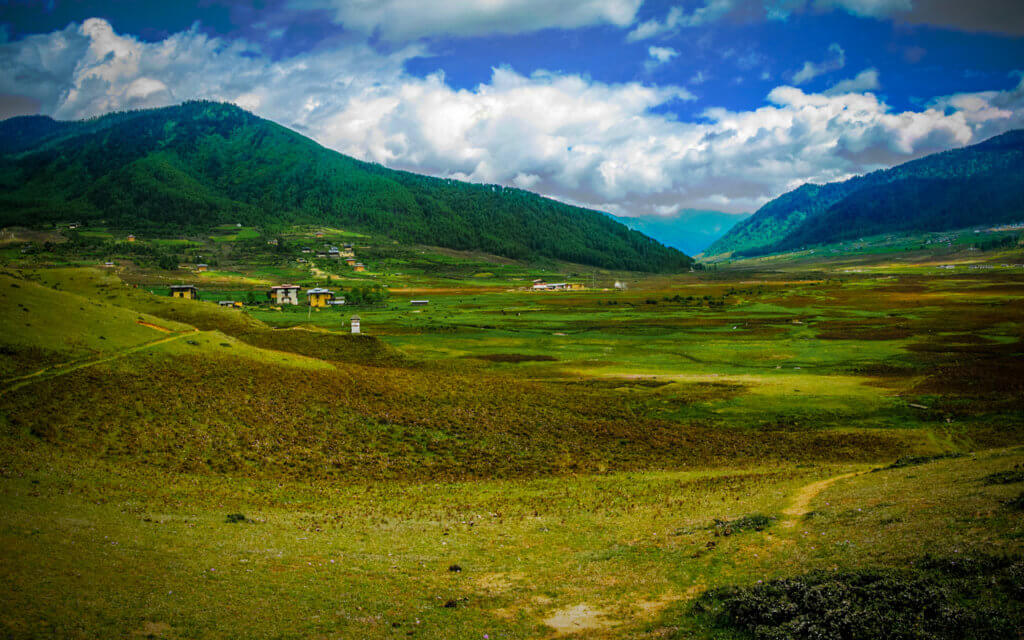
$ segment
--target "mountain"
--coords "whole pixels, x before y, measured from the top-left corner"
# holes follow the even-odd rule
[[[595,211],[564,204],[520,189],[468,183],[393,170],[336,153],[291,130],[225,103],[189,102],[175,107],[113,114],[80,122],[60,122],[41,116],[13,118],[0,123],[0,225],[31,225],[76,219],[83,222],[104,220],[110,226],[142,232],[178,234],[236,222],[270,229],[290,224],[325,224],[380,234],[401,242],[429,244],[464,250],[477,250],[517,259],[554,259],[608,268],[647,271],[678,271],[689,267],[693,260]]]
[[[1024,219],[1024,130],[1014,130],[975,145],[935,154],[891,168],[840,182],[822,185],[806,184],[769,202],[707,249],[706,254],[759,255],[846,240],[883,233],[951,230],[983,224],[1014,222]]]
[[[613,217],[618,221],[632,229],[639,231],[670,247],[678,249],[689,255],[698,254],[727,232],[740,221],[746,218],[751,214],[732,214],[710,210],[685,209],[672,216],[639,218],[640,217]]]

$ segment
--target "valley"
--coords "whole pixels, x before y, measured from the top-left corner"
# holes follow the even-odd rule
[[[394,243],[387,236],[304,224],[273,230],[227,224],[210,232],[169,236],[87,224],[75,229],[8,229],[0,254],[0,374],[0,537],[4,546],[0,633],[8,637],[523,638],[756,638],[756,605],[732,616],[780,579],[905,586],[944,612],[927,638],[996,637],[1022,623],[1018,589],[1022,533],[1024,257],[1019,246],[965,232],[961,243],[908,239],[898,248],[867,243],[859,252],[821,250],[737,260],[674,274],[618,271],[551,260],[523,261],[482,253]],[[301,286],[298,306],[268,300],[271,285]],[[304,292],[325,287],[347,304],[312,308]],[[349,244],[365,272],[321,254]],[[172,298],[170,286],[194,285],[199,299]],[[576,290],[534,290],[537,281],[580,284]],[[869,598],[859,621],[890,611]],[[796,609],[787,624],[827,624]],[[926,622],[898,621],[908,633]]]

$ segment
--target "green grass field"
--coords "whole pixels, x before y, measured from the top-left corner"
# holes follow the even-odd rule
[[[335,230],[297,229],[281,234],[292,252],[309,243],[352,241],[372,271],[358,276],[320,259],[314,270],[230,227],[209,238],[161,239],[161,245],[215,254],[220,264],[205,274],[155,268],[142,253],[115,255],[116,269],[98,269],[88,244],[26,254],[4,253],[0,282],[0,495],[0,633],[3,637],[314,638],[770,638],[765,618],[798,637],[830,637],[845,611],[850,638],[873,637],[864,621],[892,617],[891,638],[1015,637],[1023,622],[1024,279],[1018,254],[944,270],[901,253],[752,261],[701,273],[659,276],[583,271],[568,265],[532,265],[424,248],[401,247]],[[320,310],[270,308],[265,286],[285,280],[346,290],[377,283],[386,293],[379,302]],[[536,293],[526,290],[533,278],[585,282],[585,291]],[[167,287],[182,281],[198,285],[202,301],[171,300]],[[806,587],[818,598],[777,604]],[[218,308],[218,299],[246,300],[244,310]],[[360,315],[364,335],[349,335],[349,318]]]

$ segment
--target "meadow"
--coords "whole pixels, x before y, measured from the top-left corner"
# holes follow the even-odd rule
[[[297,248],[317,241],[311,228],[281,231],[285,254],[247,230],[227,228],[165,245],[218,263],[209,273],[159,269],[149,249],[71,240],[23,253],[0,248],[0,544],[0,634],[5,637],[536,638],[1016,637],[1024,621],[1024,441],[1024,273],[1020,250],[951,248],[941,255],[907,252],[746,260],[704,271],[659,276],[514,261],[423,247],[404,247],[331,229],[329,242],[353,241],[370,271],[361,275],[324,260],[296,263]],[[347,290],[377,286],[378,296],[340,309],[273,309],[264,288],[285,279]],[[585,291],[535,293],[527,289],[534,278],[583,282]],[[166,287],[182,281],[200,286],[201,301],[170,299]],[[246,300],[244,310],[218,308],[217,299]],[[361,316],[364,335],[348,333],[353,314]]]

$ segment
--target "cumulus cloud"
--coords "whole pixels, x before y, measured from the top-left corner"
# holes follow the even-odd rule
[[[824,74],[841,69],[845,66],[845,52],[839,44],[833,43],[829,45],[826,58],[820,62],[806,61],[801,69],[793,75],[793,82],[797,84],[804,84],[817,77]]]
[[[861,93],[867,91],[873,91],[880,88],[879,77],[879,72],[873,68],[862,71],[853,78],[840,81],[824,92],[825,94],[830,96],[848,93]]]
[[[672,7],[663,20],[654,19],[643,22],[627,35],[627,41],[637,41],[651,38],[674,32],[683,27],[691,27],[718,21],[738,10],[741,6],[750,4],[749,0],[706,0],[705,4],[701,5],[688,14],[679,6]]]
[[[376,34],[388,41],[408,41],[431,36],[476,36],[497,33],[524,33],[549,28],[575,28],[603,24],[625,27],[632,24],[642,0],[575,0],[568,2],[551,2],[547,0],[491,0],[485,3],[474,0],[446,0],[442,2],[430,2],[422,0],[293,0],[288,4],[295,9],[325,9],[333,19],[347,28],[367,34]]]
[[[404,72],[404,61],[418,53],[415,47],[384,55],[361,43],[274,60],[240,42],[227,42],[189,30],[152,43],[118,34],[103,20],[90,20],[57,32],[0,44],[0,95],[25,97],[45,113],[66,118],[88,117],[112,110],[172,104],[192,97],[231,101],[310,136],[323,145],[362,159],[439,176],[519,186],[567,201],[629,215],[654,215],[675,207],[751,211],[770,198],[802,184],[840,179],[978,140],[1024,124],[1024,80],[1011,90],[939,96],[920,110],[896,112],[875,95],[851,90],[816,94],[789,85],[774,88],[755,110],[705,109],[697,122],[680,121],[664,107],[695,99],[685,88],[641,83],[602,83],[583,76],[550,72],[525,75],[504,67],[494,69],[489,80],[471,89],[454,89],[440,72],[421,79]]]
[[[680,54],[678,51],[669,47],[663,47],[651,46],[648,50],[649,59],[645,62],[645,69],[649,72],[669,62]]]

